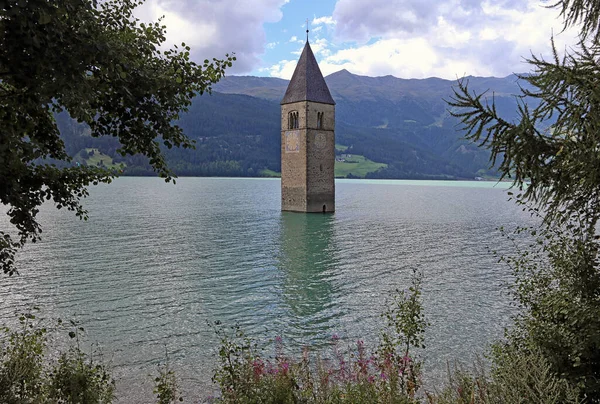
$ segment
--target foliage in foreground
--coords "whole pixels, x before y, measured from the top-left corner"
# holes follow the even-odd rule
[[[93,403],[111,403],[114,397],[114,381],[103,363],[82,351],[79,346],[79,336],[83,329],[79,328],[69,332],[69,336],[75,341],[67,351],[60,354],[56,360],[48,360],[48,330],[35,322],[36,318],[34,314],[28,313],[20,317],[20,328],[14,331],[4,327],[1,334],[0,345],[0,402],[9,404],[38,403]]]
[[[158,370],[158,376],[154,379],[155,384],[153,392],[156,395],[158,404],[168,404],[175,403],[178,401],[183,401],[183,397],[179,395],[179,388],[177,379],[175,373],[170,366],[167,355],[167,362],[163,365],[159,365]]]
[[[572,227],[554,225],[536,229],[528,229],[534,236],[532,244],[522,249],[516,256],[502,258],[512,269],[515,281],[510,290],[521,310],[514,320],[514,324],[506,333],[506,339],[495,344],[492,357],[496,363],[504,363],[507,357],[541,355],[553,372],[571,384],[580,388],[582,396],[592,402],[598,402],[600,397],[600,239],[596,236],[591,236],[574,222]],[[510,237],[521,238],[514,234]]]
[[[267,358],[254,342],[236,326],[232,337],[221,330],[220,366],[216,370],[213,380],[219,385],[221,396],[217,401],[223,403],[316,403],[322,404],[343,403],[382,403],[475,404],[512,404],[531,403],[538,404],[581,403],[579,389],[567,380],[558,376],[543,354],[537,351],[526,353],[508,348],[496,352],[488,375],[484,364],[479,364],[472,373],[457,367],[448,370],[448,381],[440,393],[423,391],[420,375],[421,362],[414,356],[413,348],[423,348],[424,331],[427,324],[421,313],[419,278],[416,278],[408,293],[396,293],[388,309],[382,316],[386,320],[377,349],[370,351],[360,339],[354,347],[343,350],[337,335],[332,338],[331,352],[327,357],[318,356],[313,361],[307,349],[298,360],[285,355],[281,338],[276,338],[276,353],[274,358]]]
[[[416,348],[423,348],[423,333],[427,324],[422,312],[420,297],[420,276],[415,276],[410,290],[403,292],[397,291],[384,314],[386,324],[381,333],[380,344],[376,350],[369,351],[362,340],[357,341],[354,349],[343,350],[337,335],[333,335],[331,353],[326,357],[311,358],[309,351],[305,349],[300,360],[285,356],[281,337],[276,338],[276,353],[274,358],[268,359],[250,338],[246,337],[239,327],[234,327],[234,335],[230,336],[221,329],[216,329],[221,337],[220,363],[212,380],[220,386],[220,402],[225,403],[355,403],[416,403],[421,385],[421,364],[412,351]]]
[[[466,371],[458,366],[448,370],[448,381],[444,389],[437,395],[427,394],[427,402],[431,404],[512,404],[528,403],[533,404],[573,404],[582,402],[579,397],[579,390],[571,385],[567,381],[556,376],[551,366],[539,352],[535,352],[525,355],[516,351],[508,352],[502,357],[494,360],[490,374],[486,374],[484,364],[477,364],[472,372]]]
[[[56,348],[49,345],[50,335],[54,337],[61,331],[66,331],[61,319],[52,329],[44,328],[42,320],[38,320],[32,311],[19,317],[19,327],[15,329],[4,327],[0,328],[0,404],[111,404],[115,398],[115,381],[112,377],[108,367],[99,356],[88,354],[79,347],[84,330],[74,322],[70,322],[68,334],[70,344],[66,351],[55,354]],[[179,393],[177,379],[167,360],[166,365],[159,365],[155,379],[153,392],[157,400],[157,404],[170,404],[183,401]]]

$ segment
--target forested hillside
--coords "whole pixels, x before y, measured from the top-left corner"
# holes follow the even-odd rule
[[[337,152],[346,155],[358,155],[374,162],[387,164],[374,171],[357,175],[373,178],[421,178],[452,179],[494,176],[496,172],[488,168],[489,153],[462,139],[456,128],[457,121],[448,112],[444,100],[449,98],[456,82],[434,78],[405,80],[390,76],[380,77],[357,76],[343,70],[327,77],[326,81],[336,102],[336,143],[341,146]],[[287,86],[288,81],[274,78],[233,76],[226,77],[214,87],[213,94],[196,97],[188,113],[181,117],[179,123],[187,135],[196,141],[196,150],[170,149],[165,152],[169,164],[178,175],[211,176],[257,176],[280,171],[280,101]],[[113,164],[122,163],[125,175],[154,175],[145,159],[138,156],[121,157],[116,151],[119,145],[114,138],[93,139],[84,126],[74,122],[64,115],[59,115],[58,120],[68,151],[81,164],[91,163],[88,156],[92,147],[112,159]],[[494,95],[497,107],[506,116],[514,116],[518,88],[515,75],[504,78],[468,78],[472,89],[480,92],[490,88],[489,95]],[[345,169],[343,175],[358,176],[349,171]]]

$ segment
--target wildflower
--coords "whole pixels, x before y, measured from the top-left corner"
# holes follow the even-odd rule
[[[333,341],[338,341],[340,338],[338,334],[334,333],[331,338],[332,338]]]
[[[279,344],[283,343],[282,342],[282,337],[280,336],[276,336],[275,338],[275,342]]]
[[[289,368],[289,363],[284,361],[280,363],[280,369],[283,375],[287,375]]]
[[[387,380],[388,377],[387,376],[385,373],[381,373],[380,376],[381,379],[383,380]]]
[[[359,372],[362,374],[366,374],[368,370],[368,366],[369,362],[362,359],[359,359],[357,363],[359,368]]]
[[[255,359],[252,363],[253,370],[255,377],[259,377],[265,373],[264,370],[264,366],[265,368],[264,362],[260,359]]]
[[[274,375],[278,373],[278,369],[275,368],[272,364],[273,363],[268,362],[267,367],[267,373],[271,375]]]
[[[367,380],[368,380],[368,382],[372,384],[372,382],[373,384],[375,380],[374,376],[370,375]]]

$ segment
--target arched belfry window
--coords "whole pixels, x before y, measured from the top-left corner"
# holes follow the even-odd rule
[[[296,111],[290,111],[288,115],[288,128],[291,129],[295,129],[299,128],[298,112]]]
[[[323,123],[323,112],[317,112],[317,129],[322,129]]]

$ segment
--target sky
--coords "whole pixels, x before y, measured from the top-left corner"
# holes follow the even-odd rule
[[[532,69],[524,60],[532,54],[551,57],[550,39],[553,34],[560,53],[576,44],[576,29],[564,31],[558,10],[546,7],[555,0],[270,0],[147,0],[135,13],[143,21],[155,21],[162,16],[167,29],[167,45],[184,43],[192,47],[191,58],[197,62],[234,53],[237,60],[226,74],[290,78],[306,40],[307,19],[311,46],[324,76],[345,69],[357,75],[378,76],[390,75],[401,78],[421,78],[434,77],[453,79],[469,75],[504,77],[513,73],[526,73]]]

